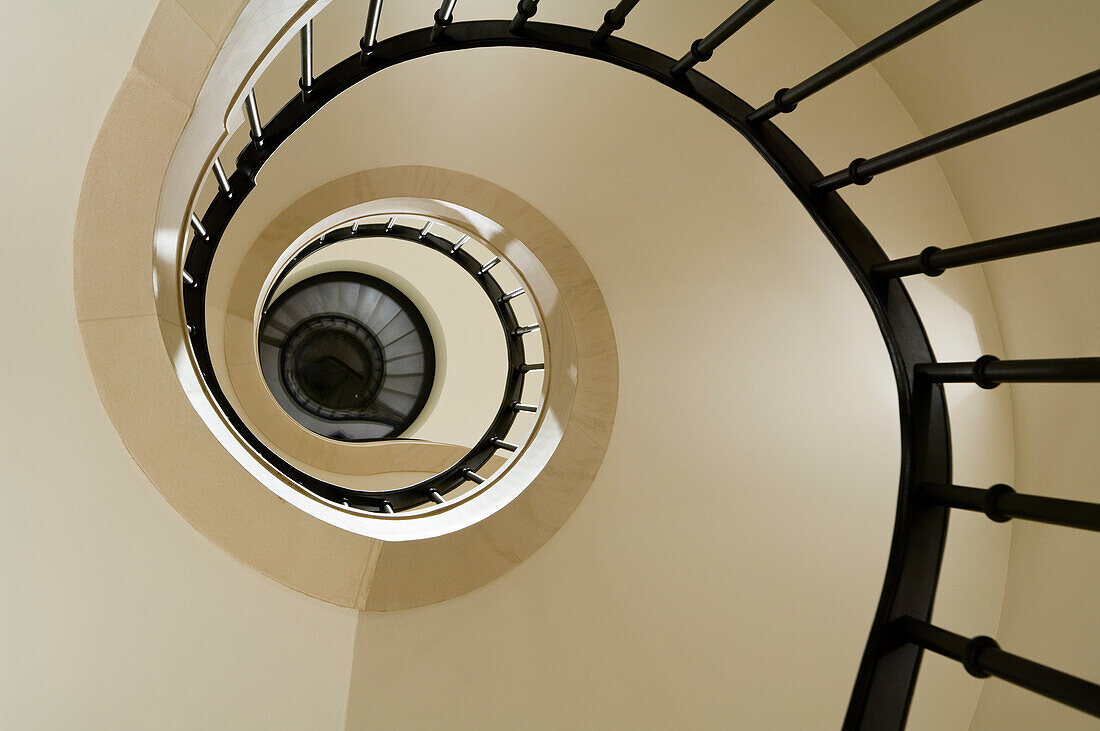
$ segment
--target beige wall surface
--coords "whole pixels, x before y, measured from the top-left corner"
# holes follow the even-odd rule
[[[922,133],[928,134],[1100,67],[1100,5],[1092,0],[1061,0],[1051,3],[1004,0],[975,6],[927,36],[875,64],[913,116]],[[1094,99],[937,157],[975,241],[1097,216],[1096,170],[1100,169],[1100,100]],[[995,635],[1005,649],[1096,682],[1100,680],[1100,633],[1097,622],[1100,599],[1100,535],[1016,520],[1000,529],[1012,533],[1011,557],[1000,626],[972,630]],[[1003,358],[1095,356],[1100,353],[1100,245],[1092,245],[984,265],[1004,340]],[[1012,389],[1015,454],[1015,488],[1020,492],[1095,502],[1100,500],[1100,388],[1090,385],[1014,385]],[[1097,723],[1083,714],[997,680],[986,681],[972,729],[1093,729]],[[818,0],[820,5],[859,43],[927,4],[922,0]],[[969,484],[985,487],[998,479],[988,474]]]
[[[383,73],[327,108],[272,160],[244,225],[259,231],[278,211],[309,189],[343,174],[384,165],[427,164],[480,175],[530,200],[575,241],[605,293],[622,355],[620,414],[601,475],[568,525],[532,558],[498,581],[455,601],[403,612],[354,614],[296,594],[238,564],[187,526],[152,488],[123,449],[95,395],[73,314],[71,246],[74,212],[89,148],[153,9],[152,2],[76,3],[56,1],[5,7],[5,67],[36,69],[36,80],[4,77],[22,108],[4,116],[7,256],[4,335],[3,456],[10,507],[0,517],[0,559],[4,588],[0,705],[18,727],[328,728],[706,726],[817,728],[838,726],[879,590],[896,490],[898,441],[892,377],[870,314],[835,254],[755,153],[716,119],[646,79],[580,59],[533,52],[486,50],[420,60]],[[968,11],[960,28],[910,56],[899,53],[803,105],[781,125],[828,171],[1093,68],[1100,7],[1078,0],[1044,13],[1022,0],[1005,0]],[[1095,215],[1096,147],[1077,144],[1100,124],[1096,101],[1087,107],[887,176],[847,196],[892,256]],[[964,515],[953,518],[936,620],[961,632],[994,634],[1008,648],[1096,680],[1097,537]],[[957,272],[911,285],[940,359],[1096,354],[1095,248]],[[1057,387],[979,390],[950,388],[957,482],[981,486],[1003,480],[1024,491],[1096,500],[1097,399]],[[705,71],[758,104],[848,50],[916,9],[920,0],[820,2],[792,1],[776,4],[714,56]],[[911,728],[986,728],[1085,727],[1082,716],[1001,684],[971,680],[951,664],[928,660],[918,687]],[[641,3],[623,34],[675,55],[729,13],[728,2]],[[317,68],[345,56],[361,34],[363,2],[338,0],[316,21]],[[298,51],[283,53],[257,88],[265,116],[293,93]],[[381,36],[426,24],[435,2],[387,3]],[[540,9],[540,19],[595,26],[606,4],[561,2]],[[228,27],[209,18],[214,3],[188,2],[197,23],[216,40]],[[461,2],[461,18],[501,16],[497,0]]]
[[[336,728],[342,723],[356,614],[292,592],[235,561],[186,524],[150,484],[126,452],[101,405],[84,356],[74,310],[72,242],[77,201],[89,153],[107,109],[130,65],[156,3],[146,0],[107,2],[50,1],[2,4],[4,95],[9,101],[2,118],[5,261],[0,299],[4,308],[0,456],[6,502],[0,522],[0,726],[25,729],[214,728]],[[197,33],[222,33],[225,4],[187,2]],[[186,19],[182,8],[169,1],[164,11]]]
[[[608,455],[595,484],[573,518],[541,551],[504,577],[462,598],[406,612],[363,613],[358,631],[347,727],[646,727],[828,728],[839,725],[881,582],[897,476],[897,427],[891,375],[867,307],[824,240],[751,148],[705,112],[645,79],[588,61],[538,52],[487,50],[423,59],[380,74],[327,108],[272,160],[268,178],[289,182],[288,170],[314,184],[356,167],[420,162],[465,171],[492,180],[533,202],[571,237],[591,266],[608,302],[621,354],[620,410]],[[757,101],[849,50],[852,44],[813,5],[779,2],[708,64],[707,72]],[[916,135],[917,127],[873,72],[788,127],[826,167],[843,164],[869,144],[885,147]],[[963,240],[969,235],[937,165],[903,173],[868,202],[872,228],[893,255],[915,253],[930,240]],[[956,625],[996,629],[1009,534],[965,517],[953,526],[950,547],[967,558],[944,569],[945,616]],[[941,358],[966,358],[1001,345],[981,271],[916,290]],[[1008,394],[977,398],[973,389],[952,389],[961,476],[1013,479]],[[676,54],[729,13],[727,4],[639,4],[624,34]],[[950,695],[925,699],[921,728],[959,728],[971,718],[982,684],[957,680],[951,668],[928,669]],[[317,36],[350,43],[352,12],[335,3],[316,20]],[[293,78],[294,58],[287,53],[260,86],[265,99],[281,99]],[[424,7],[386,6],[382,36],[419,24]],[[578,2],[540,7],[540,20],[598,23]],[[500,9],[490,2],[463,3],[462,18],[495,17]],[[291,198],[296,190],[281,187],[264,195]]]

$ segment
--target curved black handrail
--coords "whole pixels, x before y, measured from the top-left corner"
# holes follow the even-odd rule
[[[197,285],[184,289],[184,303],[193,349],[204,381],[224,411],[228,406],[213,377],[203,329],[205,282],[218,243],[233,214],[254,187],[257,174],[284,141],[329,102],[354,85],[387,68],[435,53],[487,47],[531,47],[596,59],[640,73],[701,104],[744,136],[773,168],[825,234],[864,293],[884,338],[896,379],[902,439],[898,507],[884,590],[868,647],[879,647],[892,619],[907,615],[929,620],[946,530],[948,510],[943,506],[920,504],[914,498],[915,486],[928,482],[951,483],[950,437],[942,386],[916,383],[913,375],[916,364],[935,361],[932,350],[916,309],[898,279],[873,287],[871,268],[888,260],[876,240],[837,193],[817,194],[810,187],[823,174],[797,146],[772,123],[748,124],[753,107],[695,69],[672,75],[674,59],[646,47],[613,36],[593,47],[589,30],[528,20],[521,35],[510,34],[508,21],[475,21],[450,24],[443,39],[434,42],[430,28],[416,30],[378,42],[364,64],[362,53],[356,53],[314,78],[310,95],[297,94],[276,113],[237,157],[237,168],[229,180],[231,193],[219,191],[200,221],[207,236],[191,245],[185,268]],[[861,696],[871,694],[875,681],[904,684],[911,691],[920,655],[915,645],[900,660],[863,666],[854,692]],[[347,497],[307,477],[304,487],[328,499]],[[269,459],[278,470],[298,481],[300,476]],[[908,705],[908,697],[895,714],[899,725]]]
[[[455,243],[427,231],[402,225],[377,223],[365,224],[356,223],[329,231],[305,246],[283,266],[269,290],[264,306],[265,311],[276,289],[296,264],[323,248],[349,239],[396,238],[426,247],[448,257],[476,281],[491,302],[505,335],[508,369],[501,403],[491,424],[464,456],[442,472],[409,486],[382,492],[365,492],[327,482],[300,470],[279,456],[248,428],[229,402],[216,377],[205,377],[205,385],[225,415],[246,443],[283,474],[319,497],[344,506],[380,513],[396,513],[432,501],[441,503],[444,496],[466,483],[481,480],[477,471],[502,449],[509,451],[515,447],[505,441],[517,414],[516,406],[520,403],[526,374],[539,366],[526,363],[523,334],[528,331],[518,323],[508,295],[480,261]],[[189,329],[192,344],[202,343],[203,351],[196,350],[196,359],[213,374],[209,352],[205,345],[205,332],[195,327]],[[194,284],[188,288],[201,293],[205,279],[193,278]],[[207,237],[220,232],[204,226]],[[199,305],[203,298],[191,297],[192,306]],[[188,309],[188,322],[192,325],[192,315],[201,314]]]
[[[185,309],[201,309],[202,287],[218,237],[242,199],[254,187],[256,175],[275,150],[324,105],[355,84],[398,63],[442,52],[485,47],[526,47],[565,53],[603,61],[645,75],[710,110],[748,140],[790,189],[837,251],[865,296],[882,334],[896,378],[902,445],[896,517],[884,584],[844,723],[846,729],[892,729],[904,726],[924,645],[898,628],[928,625],[943,552],[950,501],[929,499],[925,485],[951,485],[951,443],[942,380],[919,375],[936,361],[920,317],[881,247],[816,166],[768,117],[794,110],[793,98],[783,88],[760,112],[694,68],[742,22],[769,4],[763,0],[750,0],[707,38],[701,40],[679,61],[640,45],[613,36],[638,0],[623,0],[605,16],[603,25],[596,31],[533,21],[535,2],[521,2],[517,19],[453,23],[454,0],[446,0],[435,18],[435,25],[377,42],[375,37],[381,0],[372,0],[361,51],[330,68],[287,104],[263,127],[253,118],[253,141],[238,156],[236,170],[197,226],[210,246],[193,246],[184,272],[200,285],[184,295]],[[799,89],[803,98],[971,4],[965,0],[941,0],[934,9],[913,18],[819,73]],[[855,160],[845,175],[845,181],[860,184],[870,182],[862,160]],[[1001,676],[1068,702],[1051,691],[1058,683],[1023,682],[1010,674]],[[1072,93],[1096,94],[1091,74],[1075,81]],[[188,327],[196,355],[206,345],[201,328]],[[1000,120],[1000,128],[978,121],[973,127],[982,133],[1008,126]]]

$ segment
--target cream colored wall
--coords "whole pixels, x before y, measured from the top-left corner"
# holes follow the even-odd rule
[[[710,115],[649,81],[593,62],[538,52],[487,50],[426,59],[387,70],[325,110],[273,159],[267,178],[314,185],[356,167],[419,162],[471,172],[510,188],[531,201],[567,232],[587,259],[608,301],[621,353],[620,411],[604,468],[574,517],[543,549],[503,578],[463,598],[407,612],[361,615],[347,727],[669,727],[819,728],[839,725],[880,587],[897,480],[897,430],[892,380],[868,308],[822,237],[748,145]],[[852,44],[810,3],[776,3],[708,64],[707,72],[757,101],[848,51]],[[784,126],[827,167],[842,165],[869,145],[885,148],[915,136],[917,128],[882,80],[871,72]],[[912,254],[931,241],[963,240],[969,235],[939,167],[917,166],[856,203],[889,252]],[[953,526],[938,617],[952,626],[996,628],[1007,559],[1007,533],[965,516]],[[981,272],[916,288],[940,357],[962,359],[1001,345]],[[960,479],[1013,478],[1008,395],[951,389]],[[727,5],[641,3],[625,34],[676,55],[728,13]],[[944,692],[917,696],[914,728],[955,728],[971,718],[981,687],[929,662],[924,683]],[[317,35],[354,42],[354,9],[336,3],[317,20]],[[412,3],[386,6],[382,36],[420,24],[432,9]],[[540,10],[540,19],[596,24],[603,9],[556,2]],[[497,16],[498,4],[468,1],[458,14],[463,18]],[[294,58],[287,58],[279,89],[291,88]],[[290,200],[301,192],[281,186],[270,195]],[[261,98],[281,99],[273,81]]]
[[[875,64],[912,114],[923,134],[930,133],[1100,67],[1100,5],[1090,0],[1061,0],[1055,3],[1004,0],[977,5],[924,38]],[[975,241],[1097,216],[1096,170],[1100,168],[1100,101],[1095,99],[937,157]],[[1094,681],[1100,680],[1100,636],[1096,624],[1100,595],[1100,535],[1016,520],[1000,530],[1011,532],[1012,542],[1004,605],[997,628],[974,628],[997,637],[1004,648]],[[1097,296],[1100,246],[1095,245],[984,265],[1004,340],[1003,358],[1088,356],[1100,354],[1100,300]],[[1100,387],[1078,385],[1018,385],[1012,387],[1015,452],[1015,488],[1021,492],[1096,502],[1100,500]],[[1078,712],[994,679],[986,683],[971,729],[1094,728],[1095,721]],[[924,5],[924,1],[819,0],[831,15],[859,43]],[[986,474],[972,483],[982,487],[998,480]]]
[[[605,467],[574,519],[542,551],[496,583],[451,603],[405,612],[360,616],[347,727],[453,725],[727,725],[818,728],[838,723],[880,583],[896,481],[896,418],[887,363],[865,305],[827,245],[747,145],[701,110],[641,78],[581,60],[489,50],[413,63],[373,80],[346,103],[370,108],[370,138],[357,137],[361,155],[346,172],[340,143],[301,158],[282,206],[315,184],[365,166],[422,162],[479,173],[529,198],[573,237],[605,290],[623,354],[621,414]],[[25,510],[4,512],[5,608],[5,706],[23,726],[333,727],[341,722],[353,615],[292,593],[233,562],[192,531],[155,493],[124,452],[95,398],[72,315],[69,239],[86,153],[150,13],[149,3],[111,10],[54,2],[14,8],[5,52],[47,75],[34,87],[7,76],[27,111],[5,117],[8,158],[23,175],[4,178],[10,238],[37,246],[10,246],[4,294],[10,312],[33,303],[33,317],[6,323],[8,381],[21,386],[4,394],[5,431],[4,460]],[[1047,595],[1013,552],[1014,585],[996,633],[1007,537],[1004,528],[964,519],[953,522],[937,620],[958,629],[1043,638],[1034,604]],[[806,2],[775,5],[708,64],[707,71],[757,102],[843,53],[852,45]],[[838,96],[807,104],[784,125],[826,168],[909,139],[917,128],[878,77],[866,72]],[[929,162],[853,193],[852,202],[894,255],[984,234],[971,214],[963,223],[939,167]],[[1022,481],[1045,455],[1040,448],[1011,461],[1005,388],[991,394],[952,389],[958,481]],[[980,274],[961,274],[914,287],[941,358],[966,357],[1001,345]],[[981,684],[928,661],[914,708],[914,728],[958,727],[970,715]],[[677,54],[729,11],[721,2],[694,8],[690,23],[679,4],[642,3],[626,34]],[[346,21],[318,27],[319,69],[357,40],[362,9],[346,2]],[[388,3],[383,35],[424,23],[432,2]],[[563,3],[540,10],[540,18],[595,24],[604,9]],[[1046,405],[1035,424],[1063,423],[1066,413],[1088,425],[1089,405]],[[1074,308],[1028,277],[1030,291],[1049,292],[1044,306],[1019,309],[1063,315]],[[1087,196],[1089,188],[1071,181],[1035,215]],[[991,682],[975,726],[998,728]],[[1038,339],[1039,318],[1014,330],[1001,310],[1008,349],[1019,332]],[[499,3],[463,2],[464,17],[500,15]],[[349,129],[317,119],[313,131],[349,142]],[[653,419],[653,403],[674,381],[679,397]],[[714,400],[714,362],[725,365],[728,390]],[[1096,318],[1049,346],[1075,347]],[[404,106],[375,118],[377,98],[400,100]],[[56,454],[60,407],[71,437]],[[1083,207],[1032,226],[1095,215]],[[701,345],[700,360],[685,363],[677,349]],[[875,110],[871,121],[850,102],[854,96]],[[58,115],[58,88],[74,94]],[[1018,426],[1014,437],[1045,443]],[[1068,617],[1091,606],[1088,592]],[[654,331],[674,335],[654,348]],[[347,42],[322,45],[324,32]]]
[[[90,148],[157,3],[145,0],[96,3],[49,1],[3,4],[3,93],[8,102],[2,120],[5,257],[0,294],[4,308],[0,447],[6,505],[0,516],[0,699],[4,727],[31,729],[206,728],[335,728],[342,723],[356,615],[295,593],[236,562],[187,525],[153,488],[124,449],[100,403],[84,355],[74,313],[72,244],[75,212]],[[229,3],[191,2],[198,33],[218,34],[229,28],[220,20]],[[163,12],[186,12],[170,1]]]

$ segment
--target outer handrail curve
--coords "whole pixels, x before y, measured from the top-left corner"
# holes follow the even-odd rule
[[[879,326],[894,371],[897,388],[902,443],[897,512],[882,593],[844,724],[845,728],[902,728],[910,701],[922,652],[915,645],[891,646],[887,640],[890,623],[901,616],[930,619],[946,533],[948,508],[919,501],[918,486],[926,482],[951,483],[950,437],[945,397],[940,384],[919,383],[913,378],[915,364],[935,361],[927,335],[911,299],[898,279],[875,285],[870,268],[888,260],[873,236],[836,192],[816,193],[811,186],[823,174],[801,150],[771,122],[752,125],[746,120],[755,108],[693,68],[675,76],[669,72],[675,59],[638,44],[612,36],[594,45],[591,30],[534,21],[525,22],[523,35],[509,33],[509,20],[460,22],[449,24],[443,37],[425,27],[377,42],[366,59],[359,51],[316,77],[308,98],[298,93],[263,126],[263,145],[249,143],[238,157],[232,180],[235,198],[217,197],[201,220],[211,237],[190,247],[186,269],[204,282],[221,232],[252,187],[261,168],[279,146],[320,109],[352,86],[391,66],[441,52],[490,47],[536,48],[601,60],[649,77],[704,106],[747,139],[790,189],[839,254],[863,292]],[[202,287],[184,288],[185,310],[203,318]],[[197,356],[206,349],[201,327],[190,336]],[[200,373],[213,373],[208,360],[199,359]]]

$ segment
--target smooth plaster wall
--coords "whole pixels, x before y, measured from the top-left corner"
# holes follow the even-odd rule
[[[979,4],[925,38],[879,61],[876,66],[909,110],[925,135],[1100,67],[1100,4],[1089,0],[1061,0],[1051,3],[1004,0]],[[1097,216],[1096,170],[1100,169],[1100,100],[1094,99],[937,157],[975,241]],[[1100,535],[1016,520],[1002,529],[1012,533],[1008,578],[997,637],[1004,648],[1094,681],[1100,681],[1100,634],[1096,627],[1100,592]],[[1100,354],[1100,246],[1094,245],[983,265],[1005,342],[1001,356],[1018,358],[1093,356]],[[1092,385],[1012,385],[1016,489],[1027,493],[1100,502],[1100,389]],[[988,680],[971,729],[1095,729],[1095,719],[1000,681]],[[925,5],[924,0],[819,0],[819,4],[859,43]],[[984,486],[996,480],[989,475],[975,485]]]
[[[272,160],[267,179],[306,187],[369,165],[420,163],[455,168],[488,178],[529,199],[568,233],[592,267],[609,303],[623,362],[620,412],[607,460],[584,504],[550,543],[512,573],[466,597],[409,612],[361,615],[347,727],[502,727],[713,726],[815,728],[839,725],[880,585],[896,484],[897,435],[892,381],[866,305],[827,244],[747,145],[708,114],[644,79],[580,59],[491,49],[428,59],[389,70],[332,105]],[[711,60],[706,71],[756,102],[852,48],[852,44],[814,5],[777,3]],[[851,81],[844,95],[817,101],[784,126],[826,168],[840,167],[869,146],[882,150],[916,136],[918,129],[879,77],[871,71]],[[860,211],[892,255],[913,254],[931,241],[963,241],[970,236],[938,166],[932,162],[902,172],[858,201]],[[964,515],[952,524],[937,619],[962,630],[996,632],[1009,534]],[[913,287],[941,359],[964,359],[1000,349],[999,333],[981,271]],[[1008,395],[951,388],[957,475],[962,483],[1013,479]],[[632,14],[626,35],[676,55],[729,12],[725,4],[642,4]],[[950,667],[926,664],[910,728],[961,727],[969,721],[982,686]],[[358,4],[337,2],[316,20],[316,38],[353,46]],[[257,88],[272,110],[294,86],[296,59],[288,52]],[[387,5],[382,37],[422,24],[430,3]],[[595,24],[604,8],[557,2],[540,10],[540,19]],[[268,185],[270,216],[302,190]],[[496,3],[462,3],[461,18],[499,16]]]
[[[750,675],[765,673],[767,658],[818,662],[827,655],[794,643],[807,635],[786,636],[792,626],[804,629],[793,612],[825,613],[851,636],[860,634],[855,625],[866,627],[881,575],[859,570],[839,558],[865,540],[878,546],[868,552],[884,558],[883,535],[851,536],[885,528],[882,518],[891,502],[897,472],[885,443],[896,445],[889,383],[883,379],[884,353],[875,354],[869,315],[834,256],[797,212],[758,205],[777,193],[762,194],[754,209],[736,208],[696,177],[700,170],[725,169],[724,175],[735,176],[760,164],[742,149],[721,150],[720,156],[702,154],[707,140],[727,141],[733,136],[698,109],[689,129],[707,133],[698,140],[678,126],[679,116],[661,111],[667,104],[682,112],[686,103],[660,90],[643,89],[643,80],[600,67],[569,65],[567,79],[594,78],[584,95],[594,111],[586,121],[552,115],[525,128],[506,124],[515,118],[501,115],[495,143],[525,153],[517,159],[479,160],[469,139],[458,134],[434,142],[450,148],[430,147],[432,129],[425,120],[400,117],[386,124],[392,135],[405,122],[408,142],[417,148],[379,151],[368,158],[382,164],[417,162],[468,168],[524,194],[575,237],[609,295],[618,335],[622,316],[637,348],[647,341],[641,330],[676,314],[659,307],[682,295],[682,282],[708,275],[707,290],[726,295],[732,281],[743,286],[733,293],[737,322],[722,321],[735,335],[763,335],[778,325],[805,326],[804,312],[790,296],[790,286],[802,286],[817,306],[825,295],[837,314],[823,322],[811,352],[821,357],[840,392],[826,396],[842,404],[845,396],[872,385],[877,397],[844,416],[884,441],[875,463],[844,465],[844,452],[815,429],[817,417],[838,431],[823,402],[804,416],[772,411],[776,397],[795,399],[799,393],[814,393],[813,383],[798,383],[805,343],[774,343],[774,332],[762,352],[743,353],[744,343],[764,343],[749,336],[717,346],[744,374],[758,377],[746,391],[730,390],[741,412],[759,417],[755,423],[720,421],[731,413],[710,402],[688,400],[678,418],[647,422],[651,411],[637,393],[662,393],[671,378],[683,377],[682,363],[671,362],[649,374],[633,372],[630,383],[636,398],[627,436],[617,436],[600,480],[574,519],[550,545],[513,573],[466,598],[435,607],[389,615],[363,615],[359,628],[349,727],[356,728],[398,712],[405,727],[457,719],[456,713],[488,713],[502,725],[529,720],[524,711],[541,712],[547,724],[573,710],[590,722],[636,720],[643,725],[660,724],[663,712],[720,724],[731,706],[756,693],[759,707],[743,709],[745,725],[777,722],[767,711],[790,714],[791,722],[814,728],[835,723],[813,711],[838,712],[846,698],[852,679],[841,670],[823,681],[825,687],[801,686],[797,705],[773,695],[775,684]],[[5,607],[5,626],[21,633],[19,641],[5,642],[19,661],[0,664],[19,678],[4,687],[19,690],[18,718],[32,728],[48,707],[60,724],[113,725],[120,711],[141,712],[152,706],[141,699],[158,699],[157,710],[172,712],[182,727],[255,724],[261,698],[267,724],[331,726],[344,701],[327,702],[344,691],[339,681],[321,682],[340,674],[345,630],[350,613],[325,607],[285,590],[232,562],[189,529],[154,492],[122,450],[94,396],[71,313],[70,246],[72,217],[87,151],[117,84],[103,89],[103,74],[121,79],[131,56],[119,49],[134,47],[152,5],[143,4],[146,14],[119,11],[119,17],[90,13],[88,22],[74,24],[73,9],[61,2],[22,8],[7,28],[20,28],[19,43],[9,42],[5,48],[23,63],[32,58],[48,69],[66,47],[84,52],[77,70],[95,77],[73,84],[73,67],[53,68],[55,83],[38,86],[37,113],[5,119],[15,130],[4,138],[20,140],[20,148],[7,156],[25,170],[49,169],[69,190],[68,201],[48,197],[45,186],[25,186],[25,178],[5,178],[6,200],[12,202],[13,239],[51,242],[44,262],[41,249],[14,247],[10,256],[27,258],[27,265],[6,271],[44,271],[41,279],[18,276],[4,290],[15,307],[31,301],[43,312],[34,318],[8,324],[26,357],[18,362],[4,361],[15,382],[29,385],[5,395],[4,412],[30,414],[22,424],[6,423],[5,447],[13,484],[40,488],[24,492],[52,523],[46,530],[14,512],[7,515],[5,561],[34,553],[41,559],[33,568],[5,566],[9,589],[21,601]],[[707,70],[756,101],[766,99],[777,87],[808,74],[851,46],[805,4],[792,2],[788,8],[773,8],[729,49],[716,56]],[[939,167],[930,164],[899,174],[883,194],[877,184],[859,193],[869,196],[856,204],[861,215],[882,211],[870,224],[892,254],[912,253],[930,241],[962,241],[966,231],[949,195],[943,196]],[[834,123],[831,136],[815,131],[821,118],[794,117],[785,127],[820,160],[833,160],[838,168],[857,154],[903,142],[911,136],[913,126],[875,76],[853,84],[845,97],[870,95],[881,116],[873,126],[849,104],[824,102],[816,111]],[[848,468],[860,477],[857,494],[829,496],[853,501],[849,506],[865,519],[855,526],[830,526],[851,543],[829,547],[822,560],[843,571],[848,596],[836,596],[839,578],[831,571],[813,574],[813,549],[785,555],[802,535],[767,536],[783,522],[767,522],[779,498],[787,508],[805,510],[807,498],[816,511],[835,510],[837,505],[813,501],[812,481],[822,479],[812,468],[824,464],[834,465],[838,484]],[[977,615],[960,623],[991,632],[988,605],[999,606],[1001,571],[996,559],[1004,542],[983,522],[955,521],[950,539],[944,591],[936,617],[944,619],[944,599],[971,579],[987,583],[974,589],[981,599],[945,603],[957,613]],[[959,481],[1012,481],[1012,464],[1004,465],[1012,440],[1004,427],[1007,402],[1000,389],[991,400],[979,401],[968,391],[952,395],[954,425],[971,423],[986,427],[981,433],[955,436],[978,441],[956,457],[963,462]],[[933,319],[945,323],[967,311],[976,311],[977,334],[958,327],[933,334],[940,357],[973,356],[972,347],[999,345],[982,287],[964,276],[951,284],[937,282],[915,294],[933,305]],[[781,267],[774,257],[745,257],[739,247],[706,273],[694,268],[699,262],[679,249],[687,241],[707,252],[727,244],[727,230],[713,221],[756,222],[773,212],[769,225],[780,219],[797,241],[779,231],[758,231],[773,237],[791,279],[774,279]],[[578,203],[570,176],[531,181],[529,165],[540,156],[557,159],[563,150],[570,152],[557,166],[577,170],[591,158],[601,165],[645,163],[648,175],[626,181],[609,175],[601,189],[607,198]],[[658,47],[678,55],[699,32],[693,25],[672,21],[673,8],[642,4],[627,34],[650,43],[659,35]],[[919,689],[915,719],[928,721],[913,728],[933,728],[938,720],[957,725],[959,713],[971,708],[979,685],[944,668],[942,687],[952,693],[949,704],[936,697],[924,717]],[[691,427],[684,411],[712,415],[717,423],[733,429],[732,440],[717,432],[705,434],[699,445],[678,442],[679,451],[668,450],[667,426]],[[61,461],[42,447],[57,436],[57,416],[51,411],[34,416],[47,394],[65,407],[68,425],[82,436],[66,443],[74,458]],[[653,231],[628,216],[639,209],[651,216],[653,208],[642,206],[679,187],[685,195]],[[809,436],[813,445],[805,465],[777,464],[750,447],[765,446],[787,457],[789,442]],[[410,26],[423,24],[432,3],[404,3],[383,22],[383,35],[396,32],[404,17]],[[702,490],[706,512],[690,499],[667,505],[640,498],[658,496],[655,474],[674,489]],[[593,6],[584,19],[579,4],[540,10],[540,17],[596,25],[604,8]],[[646,244],[677,251],[675,261],[651,261],[642,272],[629,256]],[[418,84],[385,86],[386,90],[412,104],[421,101],[432,73],[412,76]],[[519,91],[505,83],[486,90],[468,83],[458,90],[459,102],[490,102],[493,90]],[[57,117],[55,88],[68,88],[92,98]],[[710,239],[680,238],[674,226],[692,217],[707,221]],[[623,98],[636,91],[642,101],[648,93],[658,104],[632,117],[622,114]],[[322,182],[343,172],[332,160],[321,160],[310,170],[303,183]],[[660,118],[644,128],[649,133],[661,128],[670,135],[646,149],[636,121],[651,112]],[[764,491],[757,479],[778,468],[791,495]],[[709,29],[728,12],[727,7],[712,2],[700,11],[699,27]],[[708,394],[709,366],[698,364],[688,371],[695,394]],[[344,37],[340,50],[358,38],[359,8],[354,22],[334,24],[332,34]],[[830,651],[847,652],[851,672],[862,644],[862,635],[854,643],[834,638]],[[951,565],[952,545],[987,552],[988,561],[968,553],[965,563]],[[691,345],[711,332],[698,322],[673,344]],[[464,2],[463,13],[498,16],[496,4]],[[310,695],[316,706],[302,706],[303,679],[318,682],[325,690]],[[536,78],[563,84],[556,66],[535,68]],[[726,460],[720,482],[699,465],[714,465],[715,454]],[[296,627],[292,642],[278,646],[270,640],[285,627]],[[711,685],[689,687],[692,674],[713,670]],[[895,202],[898,190],[909,196],[908,205],[881,207],[876,195]],[[79,611],[69,610],[73,589],[56,577],[64,576],[79,588]],[[760,392],[767,378],[786,377],[784,389]],[[800,44],[789,36],[791,27],[801,28],[813,41]],[[770,634],[764,628],[776,620],[776,606],[781,606],[782,631]],[[65,39],[58,47],[33,45],[38,36]],[[786,35],[792,47],[776,60],[776,40]],[[637,283],[648,278],[654,285],[649,298],[639,296]],[[787,585],[811,590],[809,595],[777,595]],[[57,687],[75,688],[70,702],[58,702]],[[866,606],[867,617],[852,617],[838,609]],[[806,571],[784,584],[783,567]],[[318,23],[318,68],[323,68],[321,36],[323,25]],[[617,107],[624,127],[615,127],[609,113]],[[710,306],[712,302],[695,293],[689,303]],[[479,73],[506,57],[498,53],[491,64],[474,65]],[[798,417],[808,421],[809,433],[797,432]],[[240,685],[250,680],[261,687],[250,693]],[[730,491],[733,485],[752,487],[745,495]],[[462,709],[446,703],[461,692]],[[695,144],[688,155],[679,146],[684,139]],[[849,352],[837,353],[837,331]],[[615,100],[606,111],[598,105],[609,95]],[[759,305],[763,300],[782,310],[776,314]],[[695,433],[686,428],[672,431],[685,439]],[[935,665],[926,663],[926,676],[937,677]],[[169,640],[162,631],[170,620],[174,636]],[[633,159],[644,148],[653,161]],[[752,176],[774,187],[764,171]],[[637,458],[641,446],[648,447],[646,462]],[[517,693],[502,699],[501,684]],[[717,556],[729,556],[727,564],[714,565]],[[808,335],[797,328],[788,331],[791,337]],[[308,725],[296,714],[312,713]],[[404,705],[399,692],[413,693]],[[705,697],[687,697],[691,688]],[[623,128],[637,138],[624,140]],[[526,56],[515,60],[526,70]],[[43,288],[56,296],[40,298]],[[749,685],[736,684],[744,673]],[[260,100],[285,98],[285,92]],[[114,672],[104,672],[105,658]],[[594,134],[578,137],[586,127]],[[27,88],[14,89],[26,98]],[[71,149],[54,147],[59,140]],[[518,105],[519,94],[507,98]],[[43,327],[45,317],[55,328]]]
[[[72,247],[74,216],[90,148],[157,3],[146,0],[95,2],[46,1],[2,4],[3,50],[4,93],[9,102],[2,120],[5,257],[0,295],[5,313],[3,336],[0,460],[4,463],[6,506],[0,514],[0,709],[5,727],[26,729],[211,728],[335,728],[342,725],[356,614],[308,598],[267,579],[229,557],[187,525],[150,484],[126,452],[101,405],[86,362],[74,312]],[[215,4],[192,1],[188,6],[205,28],[218,33]],[[185,12],[169,0],[166,12]]]

